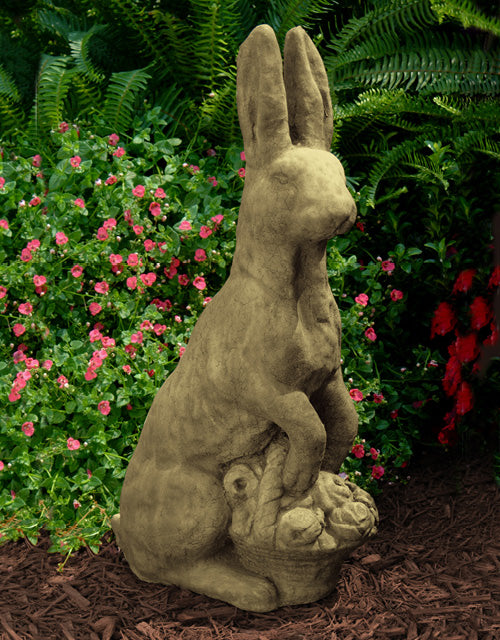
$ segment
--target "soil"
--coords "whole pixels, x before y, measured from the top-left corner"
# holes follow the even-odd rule
[[[423,455],[406,470],[412,476],[406,485],[388,486],[377,500],[380,516],[379,534],[345,561],[337,587],[331,595],[316,603],[284,608],[265,614],[244,612],[226,604],[175,587],[140,582],[132,573],[110,534],[97,556],[83,548],[69,559],[62,574],[56,570],[62,556],[47,553],[49,542],[46,534],[35,547],[24,539],[0,546],[0,640],[210,640],[297,640],[301,639],[356,640],[496,640],[500,639],[500,491],[494,480],[492,460],[483,457],[465,460],[442,453]]]

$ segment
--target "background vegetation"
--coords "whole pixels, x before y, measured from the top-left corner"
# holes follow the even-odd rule
[[[35,541],[41,525],[51,530],[55,549],[70,552],[85,542],[96,549],[117,506],[124,471],[155,390],[175,366],[197,317],[227,277],[234,246],[234,230],[245,173],[235,99],[235,59],[238,47],[256,24],[271,23],[281,44],[289,27],[303,24],[323,55],[331,85],[335,119],[333,150],[342,160],[360,214],[354,230],[329,244],[328,276],[342,312],[344,374],[360,416],[360,437],[342,470],[375,494],[387,481],[401,481],[416,449],[425,446],[485,451],[498,448],[500,370],[495,359],[483,378],[477,375],[481,349],[499,338],[492,303],[500,278],[494,267],[491,218],[500,208],[500,117],[499,20],[495,3],[446,0],[259,2],[197,0],[179,4],[163,0],[57,1],[25,0],[3,3],[0,12],[0,323],[0,403],[4,419],[0,427],[0,531],[6,540],[25,534]]]

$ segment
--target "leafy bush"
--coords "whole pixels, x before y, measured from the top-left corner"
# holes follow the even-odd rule
[[[8,538],[24,533],[34,541],[42,524],[52,533],[54,544],[50,550],[77,548],[85,540],[95,549],[117,505],[126,465],[157,388],[174,368],[198,315],[226,278],[234,246],[234,226],[243,179],[237,172],[244,164],[235,150],[232,154],[234,162],[216,173],[212,154],[200,159],[196,166],[176,152],[180,140],[162,137],[158,110],[153,110],[124,147],[117,134],[104,138],[63,123],[52,135],[56,157],[26,156],[21,148],[0,164],[0,196],[2,204],[0,274],[2,355],[0,364],[1,434],[0,508],[3,520],[0,530]]]

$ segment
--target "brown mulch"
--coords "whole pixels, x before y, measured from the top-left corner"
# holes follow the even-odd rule
[[[381,518],[379,534],[345,562],[336,591],[318,603],[283,608],[265,615],[245,612],[212,599],[170,586],[143,583],[134,576],[113,542],[106,542],[97,556],[83,549],[69,559],[62,574],[56,570],[62,556],[47,553],[48,540],[45,536],[35,548],[26,541],[9,542],[0,547],[0,640],[167,640],[172,639],[195,640],[223,639],[256,640],[291,640],[324,638],[330,640],[434,640],[500,640],[500,492],[493,479],[491,461],[449,459],[442,453],[412,462],[409,484],[390,486],[376,499]]]

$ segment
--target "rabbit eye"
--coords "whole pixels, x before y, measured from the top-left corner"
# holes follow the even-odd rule
[[[272,176],[273,179],[277,181],[281,184],[288,184],[289,180],[288,176],[282,173],[280,173]]]

